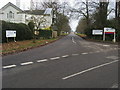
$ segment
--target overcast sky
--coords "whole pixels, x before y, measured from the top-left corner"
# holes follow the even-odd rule
[[[29,9],[30,8],[30,0],[20,0],[20,7],[21,9]],[[75,31],[77,25],[79,20],[78,19],[76,20],[76,19],[72,19],[70,20],[70,25],[73,31]],[[16,5],[16,0],[0,0],[0,8],[2,8],[3,6],[6,5],[8,2],[10,2]],[[69,3],[72,7],[74,6],[75,0],[59,0],[60,2],[66,1],[66,2],[69,2]],[[114,7],[114,2],[115,0],[110,0],[110,5],[109,8],[111,8]],[[38,2],[39,1],[41,2],[44,1],[44,0],[32,0]],[[110,17],[114,17],[114,14],[111,14]],[[47,0],[45,0],[46,2]],[[48,0],[49,1],[49,0]]]
[[[20,7],[21,9],[27,9],[30,8],[30,2],[31,0],[20,0]],[[16,0],[0,0],[0,8],[3,7],[4,5],[7,4],[8,2],[11,2],[16,5]],[[60,2],[66,1],[66,2],[69,2],[72,7],[74,3],[74,0],[59,0]],[[42,1],[47,1],[47,0],[32,0],[36,2],[42,2]],[[49,1],[49,0],[48,1]]]

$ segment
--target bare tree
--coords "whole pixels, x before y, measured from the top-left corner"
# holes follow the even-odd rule
[[[118,1],[116,0],[115,13],[116,22],[119,23],[120,23],[120,1],[116,2]],[[117,25],[118,25],[118,24],[117,23]]]
[[[89,29],[90,25],[90,17],[94,10],[96,6],[96,3],[94,1],[90,1],[88,0],[82,1],[76,0],[76,4],[75,5],[76,7],[71,9],[71,11],[73,14],[74,16],[74,14],[79,16],[76,17],[80,17],[81,16],[86,18],[86,22]],[[93,8],[93,6],[94,6],[94,7]]]

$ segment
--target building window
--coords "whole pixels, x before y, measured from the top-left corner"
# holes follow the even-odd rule
[[[12,15],[13,17],[12,12],[13,11],[10,11],[9,14],[9,18],[13,18]]]
[[[7,14],[7,18],[9,18],[8,12]]]
[[[14,17],[14,12],[13,14],[13,19]]]
[[[14,18],[14,12],[13,14],[11,10],[8,14],[7,12],[7,18]]]

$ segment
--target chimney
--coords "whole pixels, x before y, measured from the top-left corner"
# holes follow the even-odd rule
[[[20,0],[16,0],[16,6],[20,8]]]
[[[30,10],[33,10],[34,8],[34,1],[32,0],[30,2]]]

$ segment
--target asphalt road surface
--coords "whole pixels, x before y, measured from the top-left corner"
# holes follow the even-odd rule
[[[118,48],[119,50],[118,45],[112,44],[101,43],[86,41],[76,35],[72,33],[55,42],[42,47],[35,48],[30,50],[18,53],[11,55],[4,56],[2,59],[3,67],[2,65],[3,71],[3,88],[118,88]]]

